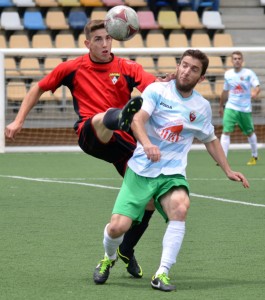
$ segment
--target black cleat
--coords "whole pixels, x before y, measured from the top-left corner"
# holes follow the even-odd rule
[[[109,276],[110,270],[114,265],[115,264],[115,260],[111,260],[107,257],[105,256],[99,263],[96,268],[93,275],[94,282],[97,284],[104,284],[107,280]]]
[[[126,268],[129,274],[130,273],[133,277],[138,278],[142,278],[143,274],[141,266],[140,266],[136,260],[135,256],[134,255],[130,258],[125,256],[121,254],[119,248],[117,250],[118,257],[126,264]]]
[[[176,286],[175,285],[171,285],[169,281],[171,281],[170,280],[165,273],[155,276],[155,274],[152,278],[151,284],[152,288],[167,292],[173,291],[176,290]]]
[[[129,100],[129,101],[124,107],[121,111],[119,115],[119,120],[118,125],[119,129],[127,132],[129,131],[133,117],[141,108],[143,100],[140,96],[138,96],[136,97]]]

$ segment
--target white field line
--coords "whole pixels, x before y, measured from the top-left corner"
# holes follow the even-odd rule
[[[121,188],[117,187],[110,186],[95,184],[87,183],[83,182],[79,182],[67,181],[50,179],[38,178],[34,178],[18,176],[0,175],[0,177],[4,178],[8,178],[22,180],[30,181],[43,182],[49,183],[70,184],[75,185],[88,186],[98,188],[110,189],[114,190],[118,190]],[[209,196],[196,194],[194,193],[190,193],[190,196],[200,198],[209,199],[217,201],[231,203],[250,206],[259,207],[265,207],[265,204],[252,203],[248,202],[244,202],[236,200],[227,199],[218,197]]]

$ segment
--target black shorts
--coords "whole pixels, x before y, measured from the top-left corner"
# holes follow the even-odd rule
[[[121,176],[125,176],[124,175],[128,161],[132,155],[136,145],[128,142],[123,139],[120,135],[115,132],[114,133],[111,139],[108,143],[103,143],[99,140],[91,123],[92,119],[88,119],[85,123],[81,131],[80,136],[78,142],[81,149],[86,153],[92,156],[106,161],[113,164]]]

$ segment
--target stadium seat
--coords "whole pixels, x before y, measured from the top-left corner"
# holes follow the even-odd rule
[[[57,1],[60,6],[73,7],[80,7],[81,5],[80,1],[78,0],[57,0]]]
[[[133,38],[127,41],[125,41],[123,42],[123,46],[126,48],[143,48],[144,46],[144,41],[140,33],[137,33]]]
[[[207,70],[207,74],[210,75],[217,76],[221,76],[223,77],[225,71],[224,66],[222,60],[220,56],[208,56],[209,60],[209,65]]]
[[[202,22],[204,26],[208,29],[214,29],[216,30],[221,29],[221,30],[225,29],[225,25],[223,24],[221,16],[219,11],[204,11],[202,15]]]
[[[144,30],[155,29],[159,29],[159,25],[156,21],[153,12],[149,10],[145,10],[147,11],[137,11],[137,15],[138,15],[140,29]]]
[[[213,38],[213,46],[216,47],[234,47],[233,42],[231,34],[227,33],[216,33]]]
[[[224,80],[222,79],[217,79],[214,84],[214,93],[217,99],[220,99],[221,94],[223,90],[224,82]]]
[[[137,56],[135,60],[138,63],[143,66],[144,70],[150,73],[155,74],[157,73],[155,64],[153,58],[149,56],[143,57]]]
[[[105,9],[93,9],[92,13],[91,11],[90,19],[93,20],[104,20],[107,13],[107,10]]]
[[[14,6],[14,4],[12,0],[0,0],[0,6],[1,8],[10,7]]]
[[[208,34],[206,33],[193,33],[191,37],[191,42],[190,40],[191,46],[191,47],[195,48],[206,47],[212,47],[211,42],[211,41]]]
[[[159,26],[163,29],[181,29],[181,25],[180,25],[177,17],[176,12],[172,11],[160,10],[158,14],[158,22]]]
[[[19,34],[14,34],[10,36],[9,41],[9,48],[30,48],[30,41],[28,35],[22,32]]]
[[[7,30],[23,30],[24,28],[24,27],[20,19],[20,17],[17,11],[3,11],[1,15],[1,20],[0,25],[2,29]]]
[[[46,24],[48,28],[52,30],[56,30],[69,29],[69,25],[68,25],[64,14],[63,11],[58,10],[49,10],[46,15]]]
[[[0,48],[7,48],[7,43],[6,38],[4,34],[0,34]]]
[[[146,37],[146,47],[153,48],[167,47],[166,42],[166,40],[164,34],[162,33],[156,32],[158,33],[150,32],[149,32]]]
[[[70,33],[60,33],[56,35],[54,42],[56,48],[76,48],[75,40],[73,35]]]
[[[43,68],[44,66],[44,74],[47,74],[51,72],[56,66],[62,62],[62,58],[58,57],[47,57],[46,59],[45,57]]]
[[[23,20],[24,24],[24,28],[30,30],[43,30],[47,29],[47,27],[40,11],[25,11]]]
[[[7,84],[6,88],[7,100],[9,101],[18,102],[22,102],[23,99],[27,92],[27,88],[25,82],[23,81],[9,81]]]
[[[202,96],[208,100],[213,100],[215,99],[215,95],[212,89],[211,83],[210,83],[208,79],[204,79],[201,83],[199,83],[195,86],[195,90],[201,94]]]
[[[103,4],[108,7],[113,7],[119,5],[124,5],[124,1],[122,0],[102,0]]]
[[[19,66],[21,75],[29,77],[35,77],[35,76],[39,77],[43,76],[43,73],[40,67],[40,64],[38,58],[24,57],[23,57],[20,62]]]
[[[122,48],[123,45],[122,42],[114,39],[112,39],[112,48]]]
[[[195,11],[181,11],[180,14],[179,22],[181,26],[185,29],[203,29],[204,27],[200,20],[197,12]]]
[[[125,0],[125,5],[127,5],[131,7],[147,7],[147,1],[143,0]]]
[[[88,19],[86,13],[82,10],[72,10],[69,12],[68,19],[68,23],[73,30],[83,30],[85,26],[88,21]]]
[[[16,77],[20,76],[20,73],[17,67],[15,59],[12,57],[5,57],[4,61],[4,65],[5,75],[7,77]]]
[[[32,0],[13,0],[13,3],[18,7],[35,7],[36,5],[36,3]]]
[[[32,48],[53,48],[53,43],[51,37],[52,36],[48,33],[37,33],[32,36]]]
[[[84,33],[80,33],[77,40],[77,46],[78,48],[82,48],[86,47],[84,43],[84,42],[86,39],[85,35]]]
[[[36,4],[36,6],[45,7],[49,8],[52,7],[57,7],[58,5],[58,4],[57,0],[34,0]]]
[[[103,2],[100,0],[80,0],[81,5],[91,7],[100,7],[104,6]]]
[[[167,73],[174,73],[176,70],[177,63],[175,57],[171,56],[159,56],[157,62],[157,68],[159,75],[164,75]]]
[[[185,47],[183,48],[189,47],[189,43],[186,34],[182,33],[171,32],[169,35],[168,40],[168,44],[170,48],[179,47]]]
[[[204,11],[202,15],[202,21],[203,25],[207,28],[210,38],[212,39],[216,31],[223,31],[225,28],[225,26],[222,21],[221,15],[219,11]]]

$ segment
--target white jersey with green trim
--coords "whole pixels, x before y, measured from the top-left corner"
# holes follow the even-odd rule
[[[225,79],[224,86],[224,90],[229,91],[228,101],[225,106],[227,108],[243,112],[252,112],[251,97],[251,89],[256,86],[260,85],[259,80],[256,75],[252,70],[246,68],[242,68],[239,72],[235,72],[235,70],[231,69],[225,72],[224,79]]]
[[[156,82],[149,85],[142,94],[143,100],[142,108],[151,116],[145,125],[145,127],[149,138],[152,144],[157,145],[161,152],[161,160],[158,162],[151,162],[147,157],[141,144],[137,141],[137,146],[131,159],[129,160],[128,165],[134,172],[141,176],[148,177],[156,177],[162,174],[168,175],[179,174],[186,176],[187,157],[193,141],[195,137],[202,142],[215,139],[214,128],[211,122],[212,114],[210,103],[194,90],[191,96],[187,98],[183,98],[176,89],[176,81],[172,80],[169,82]]]

